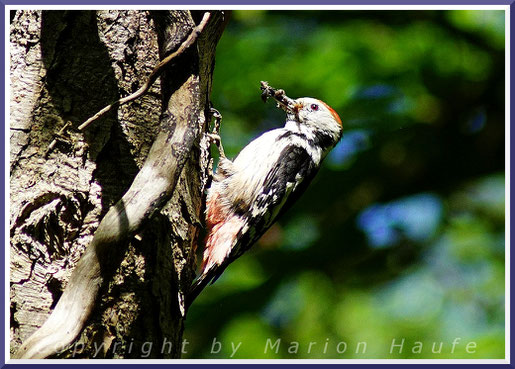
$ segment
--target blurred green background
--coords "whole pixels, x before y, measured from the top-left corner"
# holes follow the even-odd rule
[[[250,140],[266,130],[283,125],[284,113],[260,99],[259,80],[266,80],[292,97],[311,96],[324,100],[339,113],[344,123],[344,137],[326,160],[321,171],[302,199],[268,232],[254,248],[231,265],[215,284],[207,288],[190,309],[186,324],[186,358],[231,358],[231,342],[242,343],[233,358],[504,358],[505,220],[505,11],[235,11],[218,47],[212,101],[223,115],[222,136],[228,157],[234,157]],[[279,349],[264,350],[267,340],[281,339]],[[397,344],[405,339],[403,349],[390,351],[393,338]],[[210,353],[214,339],[223,344]],[[356,352],[358,342],[367,342],[365,353],[362,344]],[[451,353],[454,339],[460,339]]]

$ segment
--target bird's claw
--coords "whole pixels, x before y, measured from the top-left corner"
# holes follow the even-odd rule
[[[211,107],[210,110],[211,116],[214,120],[213,128],[211,132],[206,134],[211,144],[215,144],[218,149],[221,158],[225,158],[224,149],[221,140],[220,134],[220,129],[222,117],[221,113],[217,110]]]
[[[221,124],[222,117],[221,113],[217,110],[215,108],[211,107],[210,110],[211,115],[211,119],[215,118],[214,119],[214,124],[212,132],[214,134],[219,135],[220,128]]]

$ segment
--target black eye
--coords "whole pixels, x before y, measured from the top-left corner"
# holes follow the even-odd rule
[[[311,104],[311,105],[310,107],[312,111],[317,111],[319,110],[319,106],[316,104]]]

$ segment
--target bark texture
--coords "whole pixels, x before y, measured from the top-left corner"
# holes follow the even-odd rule
[[[211,12],[211,18],[195,44],[176,59],[146,95],[134,102],[119,107],[80,132],[75,128],[105,105],[136,90],[163,57],[178,48],[202,17],[205,12],[173,11],[17,11],[11,22],[11,119],[10,124],[11,354],[46,321],[47,331],[65,329],[71,318],[61,314],[49,315],[52,309],[74,316],[74,310],[91,301],[91,310],[78,314],[86,323],[72,346],[68,343],[58,357],[135,358],[179,358],[185,314],[182,297],[194,276],[194,249],[203,212],[204,190],[209,180],[210,162],[207,138],[203,135],[207,128],[209,97],[216,45],[227,19],[223,12]],[[72,291],[63,292],[68,284],[79,286]],[[51,151],[48,146],[57,136],[57,143]],[[71,332],[66,339],[73,341],[77,333]]]

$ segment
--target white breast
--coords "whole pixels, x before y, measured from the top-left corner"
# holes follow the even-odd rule
[[[277,142],[277,138],[280,134],[284,133],[284,129],[277,129],[267,132],[255,139],[246,146],[233,161],[235,173],[229,178],[227,191],[231,193],[232,202],[241,199],[252,202],[259,193],[268,174],[276,163],[284,147],[280,142]]]
[[[296,135],[291,135],[285,138],[279,140],[277,139],[287,132],[294,131],[301,133],[299,128],[288,126],[287,122],[287,128],[279,128],[266,132],[248,144],[238,155],[234,160],[231,171],[233,174],[227,177],[220,182],[214,183],[211,190],[221,194],[221,199],[224,203],[227,209],[237,204],[246,205],[250,205],[256,198],[262,190],[264,182],[268,175],[277,164],[280,159],[280,155],[287,145],[294,145],[302,147],[308,151],[315,165],[319,165],[322,158],[322,151],[318,148],[313,147],[306,142],[306,140]]]

